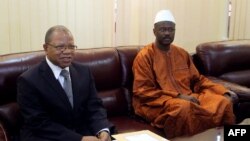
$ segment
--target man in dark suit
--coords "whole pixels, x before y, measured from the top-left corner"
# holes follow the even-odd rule
[[[17,99],[24,119],[24,124],[21,131],[21,140],[26,141],[101,141],[111,141],[110,134],[110,130],[113,126],[107,119],[106,112],[103,107],[101,99],[97,97],[97,94],[90,70],[85,66],[73,62],[72,63],[76,48],[72,34],[66,27],[58,25],[50,28],[47,32],[45,38],[45,44],[43,45],[46,56],[45,60],[35,66],[22,74],[19,78],[18,83],[18,95]],[[62,70],[70,74],[67,78],[62,74]]]

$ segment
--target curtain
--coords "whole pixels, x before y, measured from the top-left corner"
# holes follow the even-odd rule
[[[44,42],[44,37],[47,30],[52,26],[59,24],[68,27],[71,31],[75,39],[76,45],[80,48],[90,48],[108,46],[113,46],[114,42],[114,0],[1,0],[0,9],[1,24],[0,29],[0,42],[2,45],[0,52],[1,54],[30,51],[37,50],[43,50],[42,45]]]
[[[196,0],[117,0],[117,16],[116,45],[120,46],[129,45],[145,45],[154,41],[153,28],[153,23],[155,15],[159,10],[164,9],[170,9],[174,15],[176,22],[176,27],[175,44],[176,44],[184,48],[190,52],[194,52],[195,48],[199,43],[211,41],[222,40],[227,39],[228,13],[228,0],[210,0],[206,1]]]
[[[204,42],[222,40],[227,39],[228,23],[228,0],[211,0],[207,1],[195,0],[111,0],[1,0],[0,9],[1,24],[0,29],[0,42],[2,45],[0,52],[1,54],[39,50],[43,50],[42,45],[44,42],[45,33],[49,27],[59,24],[64,25],[71,30],[75,38],[76,45],[80,48],[90,48],[116,46],[139,45],[145,45],[154,41],[153,26],[154,17],[157,12],[162,9],[170,9],[174,15],[176,22],[176,34],[174,43],[182,47],[190,52],[194,52],[196,46],[200,43]],[[244,17],[247,17],[247,8],[241,9],[239,7],[240,13],[245,12],[245,15],[241,15],[243,21],[245,21],[244,35],[249,34],[247,26],[248,19],[244,20]],[[234,27],[234,34],[237,34],[236,29],[239,16],[232,16],[230,26],[230,30]],[[247,0],[242,5],[248,8]],[[238,2],[243,0],[235,0],[234,3]],[[242,23],[238,27],[242,27]]]
[[[231,7],[232,7],[230,19],[229,34],[229,39],[235,39],[233,40],[242,39],[250,39],[250,5],[250,1],[248,0],[231,0]]]

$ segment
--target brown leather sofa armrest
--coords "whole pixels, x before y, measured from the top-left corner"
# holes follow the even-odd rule
[[[6,132],[2,124],[0,122],[0,141],[9,141],[7,137]]]
[[[17,134],[19,131],[20,127],[22,123],[22,118],[20,113],[18,104],[15,102],[11,102],[13,103],[10,103],[3,105],[0,106],[0,120],[3,126],[7,133],[7,134],[11,133],[12,134]]]
[[[208,78],[214,82],[221,84],[227,88],[228,89],[234,92],[238,95],[240,101],[250,101],[250,89],[247,87],[240,85],[238,85],[238,84],[223,80],[219,78],[211,76],[208,76]]]

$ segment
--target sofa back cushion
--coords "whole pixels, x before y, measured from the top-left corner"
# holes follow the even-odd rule
[[[243,85],[250,87],[250,53],[250,40],[233,40],[229,41],[225,41],[211,42],[199,44],[196,49],[197,57],[200,61],[200,65],[202,65],[202,69],[204,74],[207,75],[219,77],[225,80]]]
[[[44,57],[44,52],[42,51],[35,51],[37,52],[32,52],[20,53],[4,55],[0,56],[0,105],[6,104],[11,102],[16,101],[17,84],[16,83],[18,76],[29,68],[41,61]]]
[[[128,106],[126,100],[126,96],[125,98],[126,91],[122,86],[122,71],[119,56],[117,51],[116,48],[112,48],[108,47],[106,48],[100,48],[88,49],[78,50],[75,56],[75,61],[82,64],[89,66],[90,69],[94,77],[95,82],[97,90],[99,95],[102,99],[105,107],[107,110],[109,116],[114,115],[127,114],[128,112]]]
[[[129,46],[127,47],[118,47],[116,48],[118,52],[121,64],[122,72],[122,86],[124,89],[125,87],[127,91],[125,96],[127,100],[128,104],[127,102],[128,108],[128,112],[129,114],[133,114],[134,112],[132,105],[132,91],[133,81],[134,77],[133,76],[132,67],[134,59],[139,51],[142,47],[143,46]]]
[[[90,69],[94,77],[95,81],[96,87],[98,91],[105,90],[113,89],[121,86],[122,72],[120,65],[120,62],[118,54],[115,48],[94,48],[96,49],[91,49],[79,50],[77,51],[74,59],[75,61],[84,65],[89,66]]]

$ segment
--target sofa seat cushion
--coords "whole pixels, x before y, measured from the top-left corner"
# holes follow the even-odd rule
[[[98,92],[98,96],[102,99],[103,103],[104,106],[107,111],[108,117],[112,116],[123,115],[128,115],[130,110],[129,111],[130,107],[128,101],[129,97],[129,93],[127,89],[125,88],[115,88],[117,89],[112,89]]]
[[[163,137],[164,137],[164,135],[163,130],[156,128],[150,125],[151,124],[145,121],[140,118],[135,117],[123,116],[113,116],[115,117],[110,117],[109,119],[116,127],[117,133],[121,133],[132,132],[142,130],[149,130]]]
[[[250,88],[250,70],[243,70],[239,71],[236,71],[225,73],[224,74],[220,76],[220,78],[231,82],[236,83],[240,85],[242,85]]]

